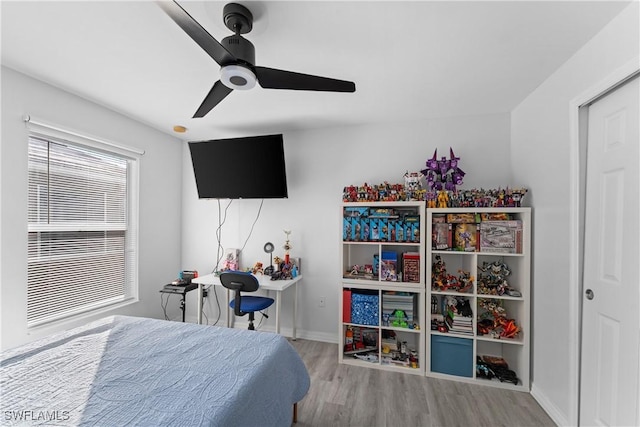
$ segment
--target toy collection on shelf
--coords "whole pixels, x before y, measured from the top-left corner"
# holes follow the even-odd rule
[[[343,351],[345,355],[351,355],[355,358],[369,362],[408,367],[416,369],[419,367],[418,351],[409,347],[407,341],[401,340],[393,330],[381,330],[382,336],[380,340],[380,349],[378,346],[378,330],[376,329],[349,325],[346,329],[345,334],[345,343]],[[377,355],[381,353],[381,358]]]
[[[478,355],[476,359],[476,377],[490,380],[496,378],[501,382],[509,382],[516,385],[520,382],[515,371],[509,369],[509,367],[505,359],[497,356],[483,355],[482,356]]]
[[[493,338],[497,339],[504,338],[512,339],[517,337],[521,330],[514,319],[509,319],[504,305],[504,300],[485,298],[478,298],[478,307],[483,309],[478,316],[477,331],[479,335],[488,335]]]
[[[477,287],[474,295],[474,277],[471,272],[458,269],[457,275],[449,273],[441,256],[436,252],[432,269],[431,290],[439,294],[431,295],[431,329],[463,336],[486,336],[493,339],[516,339],[521,333],[521,327],[506,313],[505,300],[523,297],[520,292],[508,284],[511,269],[502,259],[482,262],[477,268]],[[524,188],[461,189],[465,172],[459,168],[460,160],[450,147],[449,156],[438,159],[437,149],[420,172],[405,172],[403,183],[392,183],[350,185],[343,188],[343,202],[385,202],[424,201],[427,208],[500,208],[521,207],[528,190]],[[345,303],[354,310],[355,319],[343,320],[361,325],[382,325],[380,329],[369,329],[365,326],[347,326],[345,353],[370,362],[393,363],[416,367],[418,359],[415,350],[407,350],[407,343],[396,336],[395,330],[383,328],[420,328],[417,324],[411,322],[411,313],[385,305],[385,293],[380,307],[377,295],[363,295],[363,302],[355,301],[355,309],[350,294]],[[459,251],[495,254],[521,254],[523,226],[517,216],[506,213],[466,213],[448,214],[432,213],[432,249],[436,251]],[[344,208],[343,238],[344,242],[400,242],[419,243],[420,226],[419,217],[398,209],[350,206]],[[371,264],[351,266],[343,277],[376,280],[401,280],[419,282],[419,257],[415,260],[417,267],[411,279],[405,263],[404,271],[399,271],[396,254],[384,250],[374,255]],[[491,379],[518,384],[520,380],[503,357],[477,354],[476,359],[476,378]],[[375,304],[375,310],[364,309],[366,304]],[[477,323],[474,331],[474,309]],[[411,260],[412,254],[407,253],[406,259]]]
[[[478,276],[478,294],[496,295],[501,296],[505,294],[512,297],[520,297],[523,295],[520,292],[509,285],[507,279],[511,272],[507,264],[503,261],[498,261],[488,262],[484,261],[482,266],[478,266],[479,273]]]
[[[345,207],[343,211],[343,242],[384,242],[420,244],[420,218],[414,211],[390,208],[358,207]],[[406,251],[399,254],[392,250],[384,250],[380,253],[372,254],[371,264],[353,265],[344,274],[345,278],[392,281],[400,281],[416,283],[420,281],[420,257],[418,252]]]
[[[458,270],[459,275],[457,276],[447,273],[446,264],[439,255],[436,255],[432,268],[431,286],[433,291],[455,291],[461,293],[472,293],[474,278],[469,272],[462,270]]]
[[[456,188],[463,183],[465,174],[458,166],[460,158],[455,156],[450,147],[450,158],[443,157],[437,161],[437,149],[432,158],[426,161],[426,168],[418,172],[405,172],[404,177],[404,183],[391,184],[387,182],[373,186],[366,183],[360,186],[349,185],[343,188],[343,202],[409,201],[426,201],[428,207],[432,208],[463,207],[520,207],[523,199],[528,190],[524,188],[472,189],[465,190]],[[426,190],[422,185],[423,177],[427,185]]]
[[[372,186],[366,183],[359,186],[345,186],[343,192],[343,202],[417,201],[427,201],[427,207],[433,208],[484,207],[521,207],[524,196],[529,190],[522,188],[475,189],[439,190],[440,191],[422,189],[414,190],[407,190],[404,183],[391,184],[386,182]]]

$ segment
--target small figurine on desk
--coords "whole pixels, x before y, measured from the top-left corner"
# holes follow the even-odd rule
[[[279,271],[279,267],[282,262],[282,260],[279,256],[275,256],[273,260],[274,268],[277,269],[273,272],[275,272]]]
[[[283,247],[285,250],[284,261],[277,257],[273,260],[279,267],[279,273],[275,278],[272,274],[272,280],[280,279],[285,280],[290,279],[296,276],[293,276],[293,266],[290,260],[290,256],[289,252],[292,247],[290,243],[289,236],[292,232],[289,230],[283,230],[287,237],[285,243]],[[297,270],[296,273],[297,276]]]
[[[238,249],[231,248],[226,250],[225,257],[222,267],[221,271],[234,270],[239,270],[239,253]]]
[[[263,265],[261,262],[256,262],[251,272],[255,275],[256,274],[261,273],[259,274],[264,274]]]
[[[292,247],[289,240],[289,235],[291,234],[291,230],[283,230],[287,237],[285,243],[283,247],[285,250],[285,258],[284,260],[285,264],[289,264],[290,259],[289,252]]]

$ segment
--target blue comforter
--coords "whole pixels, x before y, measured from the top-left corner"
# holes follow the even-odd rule
[[[291,426],[293,404],[304,397],[310,385],[308,373],[298,354],[285,338],[276,334],[122,316],[112,316],[75,329],[4,352],[0,356],[1,425],[161,426]]]

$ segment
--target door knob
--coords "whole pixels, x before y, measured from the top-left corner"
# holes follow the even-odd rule
[[[594,294],[592,290],[591,289],[587,289],[585,293],[588,300],[592,300],[594,298]]]

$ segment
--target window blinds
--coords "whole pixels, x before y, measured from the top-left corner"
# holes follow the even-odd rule
[[[129,173],[130,159],[91,148],[30,136],[28,152],[28,273],[27,314],[28,326],[33,326],[132,298],[136,255],[135,234],[129,227]]]

